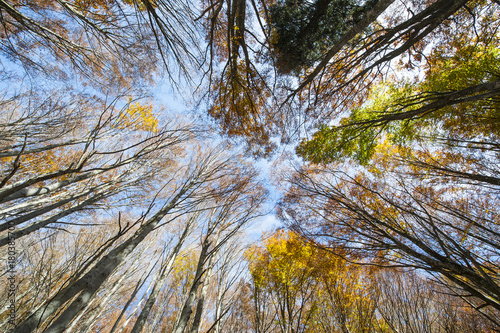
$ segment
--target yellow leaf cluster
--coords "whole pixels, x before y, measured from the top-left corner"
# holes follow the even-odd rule
[[[153,132],[158,132],[158,120],[153,113],[153,106],[150,104],[146,104],[144,105],[136,102],[132,104],[132,100],[133,99],[129,98],[129,106],[120,116],[118,128],[124,129],[125,128],[129,129],[146,131]]]

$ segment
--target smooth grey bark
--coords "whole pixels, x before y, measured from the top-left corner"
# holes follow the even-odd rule
[[[114,284],[110,291],[107,292],[104,298],[100,299],[95,296],[87,305],[72,321],[70,326],[65,330],[69,333],[74,329],[77,324],[79,324],[80,320],[88,309],[94,304],[98,301],[99,303],[98,310],[95,311],[90,318],[87,319],[84,326],[80,331],[84,332],[94,324],[95,320],[111,297],[112,297],[121,285],[122,281],[126,278],[126,274],[123,274]]]
[[[105,285],[103,289],[106,290],[104,298],[93,297],[92,299],[83,311],[80,312],[72,321],[70,326],[65,330],[69,333],[73,331],[72,330],[79,322],[82,317],[91,306],[94,302],[99,302],[99,310],[94,313],[89,319],[86,319],[85,325],[81,328],[79,332],[85,332],[89,330],[95,322],[95,319],[101,314],[110,298],[115,294],[119,287],[123,287],[122,283],[125,279],[130,277],[134,275],[136,271],[136,266],[135,266],[146,250],[145,247],[140,254],[136,255],[131,264],[127,268],[117,281],[111,283],[112,287],[108,292],[106,289],[109,288]],[[157,264],[154,264],[147,276],[148,276]],[[140,279],[137,284],[140,284],[145,280]]]
[[[193,306],[196,296],[198,290],[202,282],[203,275],[206,273],[205,264],[207,260],[210,244],[209,237],[205,237],[200,254],[197,265],[195,276],[187,297],[185,301],[181,310],[179,318],[173,328],[173,333],[184,333],[190,318],[193,311]]]
[[[191,329],[191,333],[198,333],[205,304],[205,300],[207,295],[209,285],[212,271],[212,266],[213,256],[211,256],[208,265],[207,270],[205,274],[205,278],[203,280],[200,294],[197,301],[195,314],[193,320]]]
[[[130,333],[138,333],[142,331],[143,327],[146,322],[159,294],[178,255],[185,241],[191,230],[192,225],[195,217],[189,220],[184,229],[183,232],[165,264],[162,266],[158,277],[154,284],[154,286],[143,308]]]
[[[150,137],[144,139],[137,143],[132,144],[115,151],[105,151],[101,152],[93,150],[87,153],[89,146],[97,140],[95,137],[89,138],[86,143],[84,150],[79,158],[74,161],[66,168],[19,181],[4,188],[0,189],[0,203],[7,202],[13,200],[46,194],[63,188],[67,186],[128,165],[141,165],[141,161],[148,157],[150,154],[177,144],[187,139],[190,133],[189,128],[170,131],[164,130]],[[129,157],[122,159],[123,155],[115,161],[91,160],[94,157],[126,153],[125,152],[133,153]],[[34,188],[28,188],[31,186],[60,177],[66,175],[71,175],[68,179],[56,182],[52,184]],[[95,165],[83,171],[83,167],[87,164]],[[99,131],[102,125],[94,127],[94,131]],[[95,164],[99,162],[99,167]]]
[[[135,316],[135,314],[139,309],[143,303],[143,301],[146,299],[142,298],[137,302],[132,312],[121,326],[119,330],[118,329],[118,333],[120,333],[125,329],[126,329],[128,324]],[[151,290],[153,286],[153,283],[149,283],[149,284],[145,293],[146,294],[150,293]],[[152,271],[151,269],[150,274]]]
[[[221,285],[224,285],[224,280],[226,279],[223,279],[222,283],[219,284],[219,287],[217,294],[216,301],[215,322],[213,326],[213,329],[214,333],[219,333],[221,328],[221,320],[224,314],[225,313],[221,310],[224,308],[224,293],[222,292],[222,288],[220,288]]]
[[[42,176],[31,178],[21,183],[1,190],[0,193],[0,202],[6,202],[23,196],[13,196],[17,192],[21,191],[26,188],[37,183],[42,182],[63,176],[65,175],[80,172],[82,165],[75,167],[70,167],[63,170],[60,170],[46,174]]]
[[[31,198],[27,200],[23,200],[19,202],[13,204],[8,207],[4,207],[0,210],[0,214],[1,218],[9,216],[17,216],[20,212],[24,212],[29,211],[58,200],[61,200],[68,196],[68,193],[64,192],[60,192],[51,196],[41,196],[37,198]]]
[[[144,239],[148,235],[152,232],[165,215],[167,215],[182,199],[189,190],[194,187],[195,183],[191,181],[186,184],[172,200],[137,230],[134,235],[116,248],[112,250],[105,256],[88,272],[82,277],[70,285],[59,292],[40,309],[24,320],[16,329],[16,333],[29,333],[34,331],[38,325],[54,313],[69,300],[77,296],[65,310],[53,323],[45,332],[50,333],[63,332],[70,322],[86,305],[89,301],[91,297],[104,282],[125,259]]]
[[[44,179],[40,180],[38,179],[27,181],[21,185],[18,185],[10,189],[8,193],[4,193],[0,194],[1,199],[0,200],[1,203],[7,202],[13,200],[46,194],[62,188],[68,185],[79,182],[83,180],[91,178],[108,170],[95,170],[80,175],[71,177],[65,180],[56,182],[52,184],[46,186],[34,188],[25,188],[36,183],[47,180],[48,179]],[[57,174],[51,175],[50,179],[55,178],[61,176],[61,174]],[[76,172],[74,170],[70,170],[64,173],[65,174]]]
[[[9,242],[9,238],[19,239],[25,236],[50,224],[56,222],[60,219],[66,216],[70,215],[87,207],[93,204],[107,196],[103,193],[99,193],[94,196],[90,198],[75,206],[73,206],[49,217],[42,220],[36,222],[30,225],[20,229],[16,229],[0,239],[0,248],[7,245]]]
[[[68,190],[56,196],[37,199],[30,199],[16,206],[4,210],[3,215],[10,214],[19,216],[0,224],[0,231],[8,229],[9,226],[21,224],[82,198],[92,195],[83,202],[71,207],[58,212],[51,216],[39,220],[34,223],[11,232],[10,236],[14,236],[17,239],[48,225],[56,222],[60,219],[95,203],[105,198],[118,193],[128,187],[134,186],[140,183],[145,177],[141,172],[141,166],[138,165],[128,170],[123,172],[102,184],[98,185],[79,193],[74,189],[77,194],[73,194]],[[42,192],[47,193],[65,186],[85,180],[135,161],[136,157],[132,157],[101,170],[94,170],[82,175],[44,187],[41,189],[25,190],[21,190],[11,195],[12,199],[16,199],[20,196],[38,195]],[[0,247],[5,246],[8,242],[8,237],[0,238]],[[137,172],[139,176],[131,177],[133,171]],[[31,211],[30,208],[36,208]]]
[[[95,186],[84,192],[80,192],[79,194],[73,194],[66,198],[49,205],[28,213],[18,217],[5,222],[0,225],[0,231],[5,231],[11,226],[16,226],[54,210],[71,202],[92,194],[96,196],[100,196],[104,190],[111,188],[111,186],[117,184],[114,181]]]
[[[7,157],[16,156],[20,154],[22,152],[22,155],[26,155],[50,150],[57,148],[68,146],[78,145],[79,144],[85,143],[88,141],[84,140],[78,140],[74,139],[63,143],[53,144],[48,144],[42,147],[30,149],[29,150],[19,151],[14,150],[13,148],[20,148],[18,147],[9,147],[9,150],[5,151],[4,151],[0,149],[0,158]]]

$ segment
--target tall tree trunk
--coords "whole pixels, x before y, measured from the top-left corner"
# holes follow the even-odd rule
[[[50,333],[62,332],[68,326],[70,321],[84,308],[89,301],[91,297],[97,290],[134,249],[151,233],[166,214],[177,205],[186,192],[195,185],[194,182],[188,182],[171,201],[136,231],[134,235],[105,256],[88,272],[81,278],[59,292],[40,309],[20,323],[16,330],[16,333],[31,333],[46,319],[53,314],[68,301],[77,296],[66,309],[45,332]]]
[[[209,261],[207,270],[205,274],[205,278],[203,280],[201,292],[198,298],[195,315],[194,318],[191,330],[191,333],[198,333],[200,324],[201,324],[201,320],[202,316],[209,284],[212,270],[212,266],[213,256],[211,256]]]
[[[83,311],[74,318],[70,326],[65,330],[69,333],[72,332],[75,327],[80,321],[80,320],[86,312],[85,310],[90,309],[91,306],[99,300],[99,308],[102,308],[108,301],[121,285],[122,281],[126,278],[126,274],[123,274],[114,284],[113,288],[109,291],[103,299],[99,299],[95,297],[88,304]],[[86,320],[86,327],[92,326],[91,325],[100,311],[96,311],[90,318]],[[86,328],[80,330],[82,332],[86,331]]]
[[[141,332],[146,321],[150,313],[160,291],[163,286],[174,263],[180,251],[185,240],[189,234],[191,227],[194,222],[194,218],[189,220],[185,227],[183,232],[176,245],[165,264],[161,268],[159,275],[149,296],[143,308],[130,333],[137,333]]]
[[[191,286],[188,296],[183,305],[179,318],[174,326],[173,333],[184,333],[191,315],[193,311],[193,305],[198,289],[202,282],[202,277],[206,272],[205,268],[204,268],[208,253],[208,250],[211,244],[208,237],[206,237],[203,243],[196,270],[195,277]]]

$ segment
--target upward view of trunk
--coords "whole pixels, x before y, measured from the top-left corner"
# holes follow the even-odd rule
[[[0,0],[0,259],[0,333],[332,333],[404,332],[461,333],[500,332],[500,0],[23,0]]]
[[[190,318],[192,314],[195,301],[199,287],[202,285],[204,276],[206,279],[207,269],[205,265],[208,259],[208,254],[211,243],[208,239],[208,237],[206,237],[202,245],[200,254],[198,260],[195,276],[188,293],[188,296],[183,305],[180,312],[180,315],[173,329],[173,333],[184,333],[188,324]]]
[[[51,333],[62,332],[68,326],[71,321],[87,304],[96,291],[137,246],[158,224],[169,211],[175,207],[184,196],[195,184],[189,183],[183,187],[171,201],[137,230],[134,235],[104,257],[88,272],[81,278],[59,292],[40,309],[26,319],[16,328],[16,332],[24,333],[33,332],[37,326],[39,322],[42,322],[56,311],[67,301],[78,295],[46,331]]]
[[[182,234],[177,242],[177,243],[162,267],[154,283],[154,286],[149,295],[140,314],[135,323],[130,333],[137,333],[141,332],[145,323],[148,318],[151,311],[161,290],[183,245],[193,226],[196,215],[189,219],[190,220],[186,224]]]
[[[211,257],[207,265],[208,267],[203,280],[200,293],[199,292],[198,298],[196,304],[196,308],[194,317],[190,332],[193,333],[198,333],[201,322],[202,316],[204,309],[205,304],[205,300],[207,296],[208,289],[212,272],[212,261],[213,257]]]

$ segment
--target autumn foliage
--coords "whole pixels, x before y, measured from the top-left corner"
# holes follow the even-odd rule
[[[308,1],[286,0],[0,0],[0,256],[3,260],[0,295],[0,331],[21,333],[52,332],[282,333],[499,332],[500,316],[500,8],[498,0],[314,0]]]

